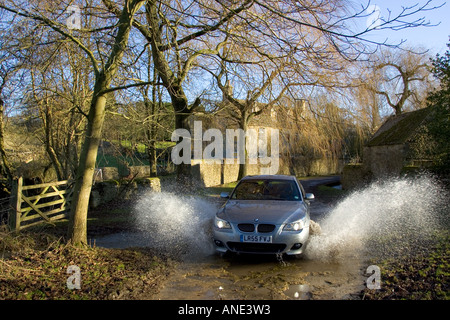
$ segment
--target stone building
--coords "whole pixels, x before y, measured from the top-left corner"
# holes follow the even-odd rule
[[[406,112],[399,115],[395,115],[388,118],[368,142],[364,149],[363,162],[359,164],[348,165],[344,167],[342,179],[343,187],[348,189],[364,183],[389,176],[397,176],[407,172],[409,168],[423,168],[432,164],[432,161],[426,156],[427,150],[432,144],[427,135],[427,123],[433,119],[433,109],[430,107],[410,112]]]

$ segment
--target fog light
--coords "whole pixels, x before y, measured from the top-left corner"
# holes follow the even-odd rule
[[[291,249],[292,250],[297,250],[301,248],[302,246],[302,244],[301,243],[297,243],[293,245]]]
[[[219,247],[224,247],[224,245],[222,241],[218,240],[214,240],[215,245]]]

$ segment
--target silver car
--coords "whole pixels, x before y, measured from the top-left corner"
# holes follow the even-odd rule
[[[262,175],[258,176],[247,176],[240,181],[230,195],[222,192],[221,197],[229,198],[216,214],[213,227],[213,236],[216,251],[223,254],[228,251],[240,253],[276,254],[299,255],[303,253],[309,234],[310,217],[309,212],[309,200],[314,199],[314,195],[305,193],[303,187],[294,176],[278,175]]]

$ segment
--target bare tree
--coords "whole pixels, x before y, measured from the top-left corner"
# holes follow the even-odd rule
[[[220,47],[224,42],[219,42],[214,48],[214,43],[203,42],[202,37],[206,35],[211,36],[215,34],[219,28],[241,12],[247,9],[252,1],[246,0],[222,16],[217,10],[217,6],[208,7],[201,3],[193,2],[193,6],[176,2],[164,4],[149,0],[146,5],[146,25],[136,24],[138,28],[148,41],[151,47],[155,67],[164,86],[169,94],[175,113],[175,128],[187,128],[186,118],[200,105],[199,96],[190,104],[183,87],[184,82],[200,56],[217,53]],[[178,180],[190,181],[190,164],[181,164],[177,166]],[[189,25],[192,17],[198,9],[198,25]],[[179,15],[180,19],[171,19]],[[197,30],[192,32],[189,30]]]
[[[0,95],[0,154],[2,162],[1,165],[1,173],[5,174],[8,180],[12,181],[13,177],[12,173],[11,166],[7,157],[5,148],[4,143],[4,102]]]
[[[279,91],[273,89],[280,83],[280,75],[287,64],[280,60],[278,66],[276,63],[266,64],[260,63],[254,66],[251,70],[254,74],[258,74],[256,78],[261,81],[256,84],[241,74],[239,83],[247,87],[245,96],[241,100],[234,91],[229,78],[236,75],[227,70],[227,62],[222,58],[220,71],[217,75],[212,73],[223,96],[223,100],[220,104],[219,108],[216,112],[230,119],[237,127],[245,132],[247,131],[251,119],[269,110],[274,109],[289,87],[292,83],[288,85],[283,85]],[[245,161],[239,163],[238,180],[247,175],[248,169],[248,157],[247,150],[244,148]],[[247,145],[244,138],[243,145]]]
[[[5,149],[5,126],[7,117],[7,109],[12,106],[11,100],[13,99],[14,93],[22,86],[18,85],[24,81],[24,64],[19,52],[26,45],[29,40],[29,34],[19,26],[6,24],[2,24],[0,28],[0,115],[0,155],[1,161],[0,172],[6,176],[8,180],[12,180],[14,175],[12,166]],[[4,12],[0,12],[0,19],[3,20],[7,14]],[[16,40],[19,38],[24,41]]]
[[[68,234],[71,244],[87,244],[87,213],[97,154],[103,126],[107,94],[113,90],[110,86],[117,71],[128,44],[128,40],[135,14],[146,0],[127,0],[123,6],[115,27],[108,26],[116,32],[107,58],[103,63],[99,63],[95,54],[83,41],[81,37],[77,37],[64,25],[53,20],[41,12],[40,7],[32,7],[38,12],[29,12],[30,5],[23,5],[18,8],[14,2],[8,6],[2,3],[0,7],[10,12],[33,20],[46,26],[77,45],[89,57],[95,78],[93,89],[93,96],[90,104],[85,139],[82,148],[75,182]],[[45,3],[40,6],[45,8]],[[47,11],[48,16],[52,13]]]

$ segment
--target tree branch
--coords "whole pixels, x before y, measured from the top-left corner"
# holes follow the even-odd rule
[[[1,8],[9,12],[14,13],[20,16],[42,22],[46,25],[51,28],[55,31],[68,38],[80,47],[89,57],[92,65],[94,69],[94,73],[97,79],[99,72],[98,63],[92,51],[87,48],[82,42],[71,34],[67,32],[62,29],[64,26],[47,18],[47,17],[35,15],[27,12],[21,12],[11,8],[7,7],[0,3],[0,8]]]
[[[162,85],[162,83],[156,83],[152,81],[147,81],[145,82],[141,82],[125,85],[115,87],[111,87],[103,90],[98,93],[100,94],[104,94],[119,90],[127,89],[140,86],[149,85]]]

